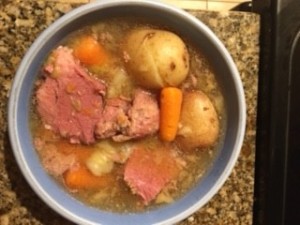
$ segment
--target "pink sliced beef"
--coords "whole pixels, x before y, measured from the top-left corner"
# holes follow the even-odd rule
[[[128,130],[128,136],[141,137],[146,135],[155,133],[159,128],[159,109],[157,101],[152,94],[143,90],[139,89],[137,89],[134,96],[133,105],[131,109],[129,111],[129,117],[131,120],[131,125]]]
[[[141,196],[145,204],[147,204],[156,198],[156,197],[165,186],[173,179],[179,174],[180,168],[175,156],[170,149],[152,149],[138,148],[134,149],[127,162],[125,166],[124,179],[131,189],[133,193]]]
[[[103,95],[105,94],[106,88],[103,82],[92,77],[88,73],[73,56],[72,50],[66,47],[58,47],[51,55],[48,63],[45,67],[45,72],[47,75],[45,80],[38,89],[36,94],[37,100],[37,109],[43,121],[49,129],[51,129],[64,137],[69,138],[70,142],[75,143],[93,143],[95,140],[94,133],[95,127],[101,116],[103,108]]]
[[[46,75],[45,81],[39,87],[36,94],[37,100],[37,109],[46,127],[61,135],[69,139],[71,143],[82,143],[89,144],[95,142],[95,137],[98,139],[111,138],[116,141],[120,142],[149,135],[158,131],[159,125],[159,110],[158,103],[154,95],[144,90],[140,89],[136,90],[132,101],[121,98],[107,99],[104,103],[103,98],[106,91],[106,87],[103,82],[92,77],[88,73],[73,56],[71,49],[60,46],[53,52],[44,68]]]
[[[34,139],[34,144],[41,158],[41,161],[44,167],[48,173],[56,177],[60,176],[69,169],[77,165],[77,160],[75,156],[71,154],[72,155],[66,155],[60,152],[55,145],[50,142],[48,142],[43,139],[39,137],[38,137]]]
[[[103,112],[102,117],[97,124],[95,131],[97,138],[101,139],[106,138],[111,138],[115,141],[120,142],[132,139],[146,136],[154,133],[158,131],[159,125],[159,110],[158,103],[154,96],[150,93],[141,89],[136,89],[132,103],[126,99],[119,98],[107,99]]]
[[[97,124],[95,132],[97,134],[97,138],[102,139],[111,137],[123,132],[124,129],[129,126],[129,122],[127,114],[130,107],[130,101],[120,98],[114,98],[112,99],[108,99],[106,102],[103,112],[102,116]]]

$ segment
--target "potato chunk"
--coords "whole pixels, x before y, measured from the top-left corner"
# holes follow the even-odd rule
[[[176,141],[182,148],[187,150],[191,150],[197,147],[208,147],[214,144],[218,138],[219,130],[219,122],[217,113],[211,101],[206,94],[201,91],[193,91],[184,93],[183,98],[181,114],[179,127],[176,139]]]
[[[139,84],[147,88],[154,88],[152,89],[161,88],[167,86],[178,86],[187,76],[189,69],[189,55],[185,44],[180,37],[173,33],[168,31],[152,29],[139,29],[130,33],[125,40],[124,51],[127,57],[127,63],[126,65],[131,74]]]

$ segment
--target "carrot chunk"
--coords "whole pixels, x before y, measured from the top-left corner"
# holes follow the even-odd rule
[[[160,123],[159,132],[160,138],[164,141],[172,141],[175,139],[178,127],[180,116],[182,100],[182,91],[179,89],[175,87],[166,87],[164,88],[163,88],[160,94]]]
[[[105,62],[107,58],[107,55],[103,47],[96,39],[91,36],[85,36],[81,38],[80,38],[79,42],[73,47],[74,52],[74,56],[78,58],[81,62],[87,65],[97,65],[101,64]]]
[[[71,169],[69,169],[64,175],[64,180],[67,187],[74,190],[83,189],[94,189],[106,187],[112,184],[113,180],[112,176],[108,175],[98,176],[93,175],[85,166],[81,165],[75,168]]]

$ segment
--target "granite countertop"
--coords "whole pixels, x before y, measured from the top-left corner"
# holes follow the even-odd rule
[[[71,224],[47,206],[32,190],[23,177],[14,158],[8,138],[7,127],[7,102],[12,81],[18,65],[24,54],[39,33],[60,16],[78,6],[78,4],[38,1],[3,0],[0,4],[0,103],[0,207],[0,225],[15,224]],[[178,224],[183,225],[245,225],[252,224],[252,215],[254,183],[255,138],[256,130],[256,110],[259,54],[259,35],[260,19],[258,15],[252,13],[238,12],[223,12],[189,11],[200,19],[212,29],[223,42],[228,49],[237,65],[242,79],[245,91],[247,104],[247,124],[245,140],[237,163],[231,175],[219,192],[213,197],[209,203],[188,218]]]

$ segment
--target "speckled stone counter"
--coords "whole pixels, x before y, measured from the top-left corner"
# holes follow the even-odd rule
[[[24,54],[39,33],[60,16],[78,6],[64,3],[50,3],[29,1],[7,0],[2,0],[0,4],[0,107],[0,121],[1,125],[0,136],[0,225],[16,224],[71,224],[51,209],[42,201],[36,195],[24,179],[15,161],[8,138],[7,129],[6,110],[12,79],[19,63]],[[254,184],[255,134],[256,130],[256,107],[258,72],[259,38],[259,16],[251,13],[235,12],[215,12],[193,11],[192,13],[209,26],[224,43],[233,57],[239,70],[244,85],[247,104],[247,126],[244,144],[237,163],[231,175],[222,188],[212,199],[209,203],[185,220],[178,224],[182,225],[236,225],[240,224],[245,225],[252,224],[252,215]]]

